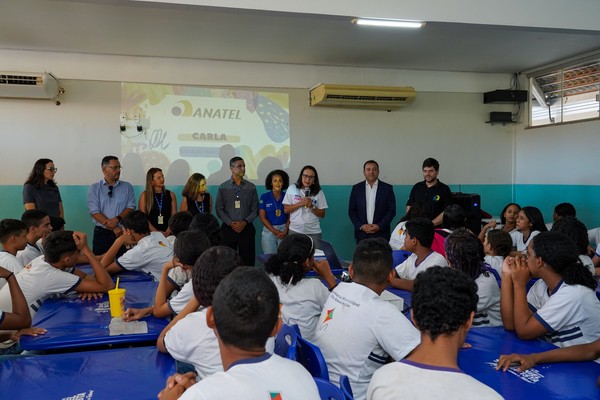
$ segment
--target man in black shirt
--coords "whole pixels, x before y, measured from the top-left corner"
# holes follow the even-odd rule
[[[435,226],[441,225],[443,218],[443,211],[451,202],[451,191],[449,187],[438,180],[437,177],[439,173],[439,165],[438,161],[432,158],[427,158],[423,163],[422,168],[424,181],[416,183],[411,190],[406,207],[407,213],[413,203],[422,203],[427,211],[428,218],[432,219]]]

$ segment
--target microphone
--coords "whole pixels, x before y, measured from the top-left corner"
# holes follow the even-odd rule
[[[304,189],[304,193],[305,197],[309,197],[310,193],[310,189],[309,187],[305,187]],[[305,205],[304,207],[306,208],[309,207]]]

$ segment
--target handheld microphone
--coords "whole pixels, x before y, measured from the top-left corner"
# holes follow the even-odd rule
[[[310,193],[310,188],[306,187],[305,189],[304,187],[304,193],[305,197],[309,197]],[[306,204],[304,207],[307,208]]]

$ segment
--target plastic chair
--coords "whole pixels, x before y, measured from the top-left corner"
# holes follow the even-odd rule
[[[315,377],[314,379],[318,389],[321,400],[345,400],[345,396],[341,389],[336,386],[328,380],[321,379]]]
[[[296,360],[302,364],[314,378],[320,378],[326,381],[329,381],[329,375],[326,362],[322,353],[318,347],[300,336],[297,336],[297,356]]]
[[[297,331],[297,325],[291,326],[286,325],[282,324],[281,328],[275,339],[275,343],[274,352],[278,355],[294,361],[296,361],[297,357],[297,343],[299,335]]]
[[[412,253],[408,251],[402,250],[395,250],[392,252],[393,258],[393,266],[394,268],[398,265],[404,262]]]
[[[345,400],[352,400],[354,399],[350,383],[348,376],[344,375],[340,375],[340,388],[344,394]]]

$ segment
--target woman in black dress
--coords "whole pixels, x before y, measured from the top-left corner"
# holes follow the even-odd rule
[[[162,170],[158,168],[150,168],[147,173],[146,178],[146,187],[145,191],[141,193],[138,208],[148,216],[151,231],[161,231],[167,236],[170,234],[168,226],[169,217],[177,212],[177,203],[175,194],[165,188],[165,179]]]

